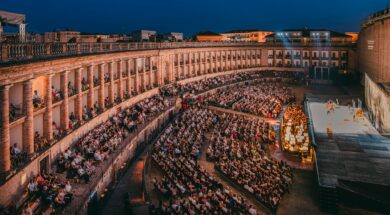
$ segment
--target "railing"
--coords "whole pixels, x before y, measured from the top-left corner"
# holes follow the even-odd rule
[[[30,43],[10,44],[6,43],[0,44],[0,64],[5,63],[20,62],[24,61],[45,59],[59,57],[93,54],[114,52],[138,50],[164,49],[185,48],[210,47],[225,47],[248,46],[259,46],[259,43],[245,42],[165,42],[161,43],[151,42],[144,42],[142,43]]]

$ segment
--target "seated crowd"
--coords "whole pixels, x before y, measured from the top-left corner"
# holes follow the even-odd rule
[[[35,150],[33,151],[38,152],[40,152],[44,150],[48,147],[50,146],[50,144],[48,140],[44,137],[41,135],[36,131],[34,135],[34,146]]]
[[[10,122],[12,122],[16,120],[17,119],[22,116],[22,107],[21,109],[20,105],[15,105],[12,103],[10,103],[9,110],[9,116]]]
[[[107,159],[109,155],[115,151],[123,142],[128,136],[130,132],[136,131],[138,125],[142,125],[146,121],[159,114],[170,106],[169,101],[158,95],[154,96],[154,97],[142,100],[133,106],[125,109],[102,124],[93,129],[82,138],[72,147],[66,150],[60,157],[57,164],[57,171],[61,173],[66,171],[68,179],[76,178],[78,180],[82,179],[86,182],[88,182],[96,167],[99,163]]]
[[[66,178],[76,181],[84,180],[86,183],[90,181],[90,176],[95,172],[97,165],[105,160],[121,145],[131,132],[136,132],[138,126],[143,124],[147,121],[152,119],[171,106],[170,101],[159,95],[145,99],[128,108],[121,111],[107,121],[93,129],[69,148],[62,153],[57,161],[57,173],[62,173],[66,172]],[[46,208],[53,205],[57,208],[63,208],[68,205],[72,198],[72,187],[70,181],[65,184],[60,181],[61,175],[40,175],[30,180],[28,187],[29,195],[32,199],[37,197],[42,200],[38,205]],[[10,149],[13,168],[17,168],[24,158],[28,159],[28,157],[15,143]],[[39,132],[35,132],[34,138],[35,150],[38,153],[50,146],[46,138],[41,136]],[[25,212],[32,215],[32,206],[29,201],[25,207]],[[54,135],[60,130],[53,122]],[[74,116],[73,112],[70,117]]]
[[[165,96],[176,96],[182,94],[186,92],[197,93],[209,90],[213,88],[228,84],[233,84],[233,83],[262,78],[270,78],[277,79],[284,78],[290,82],[295,80],[297,74],[292,72],[291,73],[272,71],[258,71],[254,72],[252,71],[250,72],[243,72],[234,74],[224,75],[206,79],[202,79],[198,81],[186,83],[187,84],[180,84],[176,83],[174,84],[166,85],[160,88],[161,94]]]
[[[167,128],[162,134],[153,147],[153,153],[152,157],[155,163],[164,171],[165,175],[160,181],[154,178],[153,182],[156,189],[169,198],[169,200],[162,203],[161,209],[163,214],[250,214],[254,215],[258,213],[255,208],[249,204],[245,199],[226,188],[210,175],[204,168],[197,164],[197,160],[200,155],[200,150],[205,140],[205,134],[217,120],[215,115],[211,111],[199,109],[188,109],[172,123]]]
[[[33,104],[34,108],[42,108],[44,106],[44,102],[42,97],[39,95],[37,90],[35,90],[33,96]]]
[[[261,144],[269,141],[267,133],[268,127],[266,123],[258,121],[241,118],[236,116],[224,114],[218,118],[218,123],[214,124],[214,130],[211,137],[211,143],[207,151],[207,158],[215,161],[217,169],[252,195],[266,206],[272,210],[276,209],[284,193],[288,191],[289,186],[292,180],[292,173],[290,168],[283,162],[279,162],[267,156]]]
[[[63,93],[61,92],[63,91],[57,90],[53,85],[52,88],[52,99],[53,103],[57,102],[63,99],[64,97]]]
[[[42,212],[47,208],[53,206],[56,208],[60,208],[62,209],[71,202],[73,196],[73,192],[72,187],[69,181],[65,183],[61,181],[58,177],[52,174],[43,174],[33,178],[30,180],[27,186],[28,196],[29,194],[29,200],[26,205],[24,210],[28,213],[33,214],[34,212],[31,207],[35,199],[41,200],[40,208]]]
[[[17,146],[17,143],[15,143],[10,147],[11,165],[11,169],[17,169],[23,167],[24,167],[25,163],[26,165],[28,161],[28,157],[27,153]]]
[[[252,114],[263,117],[272,118],[276,118],[282,110],[282,106],[294,100],[294,97],[292,93],[290,88],[286,87],[284,84],[275,82],[263,82],[263,80],[258,80],[250,85],[240,86],[231,86],[226,89],[217,91],[216,93],[206,98],[205,101],[212,105],[213,105],[225,108],[231,108],[234,110]]]

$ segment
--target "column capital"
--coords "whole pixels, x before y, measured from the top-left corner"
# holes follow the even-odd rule
[[[8,84],[0,86],[0,91],[5,91],[10,89],[13,85],[14,84]]]
[[[81,72],[81,71],[83,67],[81,66],[76,68],[75,69],[76,72]]]
[[[62,75],[67,75],[71,72],[69,71],[71,70],[67,69],[62,71],[59,73]]]
[[[91,64],[90,64],[86,66],[88,69],[96,67],[95,66],[95,64],[93,63]]]

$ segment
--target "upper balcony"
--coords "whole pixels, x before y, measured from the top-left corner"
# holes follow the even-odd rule
[[[151,42],[145,42],[141,43],[28,43],[10,44],[6,43],[0,44],[0,64],[10,64],[20,62],[51,59],[53,58],[85,55],[128,51],[141,50],[166,49],[185,48],[219,47],[230,47],[253,46],[258,46],[258,43],[246,42],[165,42],[161,43]]]

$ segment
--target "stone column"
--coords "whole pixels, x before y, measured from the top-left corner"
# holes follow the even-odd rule
[[[203,75],[202,64],[202,53],[200,52],[199,51],[198,56],[199,60],[198,67],[200,75]]]
[[[251,66],[251,59],[252,61],[251,56],[251,50],[246,50],[246,57],[247,55],[246,62],[246,66],[247,68]]]
[[[189,64],[188,67],[189,77],[194,77],[193,71],[192,56],[192,52],[189,52],[188,57]]]
[[[201,52],[200,64],[202,73],[202,75],[206,74],[205,61],[205,52]]]
[[[228,62],[227,64],[228,60],[228,51],[225,50],[224,53],[224,60],[222,61],[224,61],[223,65],[224,65],[223,71],[227,71],[228,69],[227,68]]]
[[[255,53],[254,63],[255,68],[257,66],[258,58],[258,50],[256,48],[254,55]]]
[[[213,61],[213,71],[214,73],[218,72],[218,55],[216,51],[214,52],[212,52],[214,58]]]
[[[76,92],[75,109],[75,115],[76,119],[82,121],[83,117],[82,119],[82,83],[81,84],[82,76],[82,68],[77,68],[75,72],[75,82]]]
[[[89,65],[87,69],[88,82],[89,88],[87,102],[87,106],[89,109],[94,107],[94,77],[93,79],[94,71],[94,65]]]
[[[173,56],[175,55],[172,55],[167,58],[169,58],[168,73],[168,79],[169,83],[172,83],[174,79],[173,75],[174,65],[174,60]]]
[[[1,178],[5,178],[7,174],[11,169],[10,150],[10,133],[9,108],[10,104],[9,97],[9,90],[11,86],[12,85],[7,85],[5,86],[0,86],[0,97],[3,99],[0,99],[0,154],[0,176]]]
[[[218,67],[218,71],[221,72],[223,71],[223,65],[222,67],[223,58],[222,51],[219,51],[219,58],[218,65],[219,63]]]
[[[205,74],[209,74],[210,72],[210,63],[208,62],[211,62],[210,57],[210,53],[208,52],[203,53],[205,54],[205,72],[206,70]]]
[[[28,80],[23,83],[23,110],[25,117],[24,123],[23,126],[23,150],[31,157],[34,153],[34,136],[33,119],[33,115],[34,111],[32,99],[33,92],[32,83],[32,79]]]
[[[123,82],[122,84],[123,80],[122,74],[123,70],[122,72],[123,69],[122,64],[122,60],[119,60],[117,63],[117,72],[119,73],[118,92],[118,96],[122,101],[123,97]]]
[[[175,77],[174,70],[175,72],[175,67],[174,60],[175,62],[174,55],[171,55],[170,58],[170,76],[169,83],[171,83],[175,81]]]
[[[137,58],[135,58],[134,61],[135,79],[135,85],[134,90],[137,92],[135,93],[139,93],[139,74],[137,62]]]
[[[180,53],[178,54],[177,55],[177,70],[176,70],[178,75],[179,76],[177,76],[179,80],[183,79],[181,77],[181,65],[180,61],[181,61]]]
[[[108,69],[110,81],[109,87],[109,91],[108,95],[109,103],[112,104],[114,103],[114,75],[113,62],[108,62]]]
[[[126,62],[126,71],[127,75],[126,86],[126,90],[129,95],[131,95],[132,91],[131,93],[131,59],[127,59]]]
[[[240,58],[241,56],[240,60],[241,70],[244,66],[244,58],[243,60],[244,56],[244,51],[242,50],[240,50]]]
[[[185,54],[181,54],[181,58],[183,62],[183,65],[181,69],[182,69],[183,73],[183,77],[185,77],[182,79],[186,79],[188,75],[188,70],[186,62]]]
[[[48,74],[45,78],[46,83],[45,88],[46,86],[46,105],[44,117],[43,127],[44,135],[43,135],[49,142],[53,140],[53,135],[52,122],[53,124],[52,115],[52,88],[51,90],[52,82],[52,74]]]
[[[105,83],[104,78],[104,63],[102,63],[98,65],[98,73],[99,77],[100,87],[98,91],[98,102],[99,108],[103,111],[105,109],[104,96]]]
[[[61,73],[60,87],[62,92],[63,92],[63,96],[64,98],[60,108],[61,110],[60,117],[61,125],[60,125],[63,130],[66,131],[69,129],[69,112],[68,108],[69,104],[68,95],[68,75],[69,71],[65,71]]]
[[[249,67],[252,67],[252,62],[253,64],[252,60],[253,62],[252,55],[252,50],[249,50],[249,63],[248,61]]]
[[[162,70],[162,61],[160,56],[158,56],[156,57],[157,61],[157,69],[155,77],[155,81],[157,85],[157,87],[158,87],[162,86],[161,81],[162,74],[161,76]]]
[[[229,59],[230,66],[229,64],[230,70],[233,70],[233,55],[234,51],[231,50],[230,53],[230,61]]]
[[[149,84],[152,90],[154,88],[153,75],[154,72],[153,67],[153,57],[149,57]]]
[[[214,59],[213,61],[214,52],[209,52],[209,57],[210,61],[209,66],[210,73],[214,73]]]
[[[220,71],[224,71],[224,60],[223,56],[224,58],[224,53],[226,52],[222,51],[220,53],[220,62],[219,60],[220,64]]]
[[[143,92],[146,92],[147,91],[146,82],[146,58],[145,56],[142,60],[143,64],[142,65],[142,88]]]
[[[212,59],[211,52],[206,52],[207,55],[206,60],[206,66],[207,64],[206,69],[206,71],[209,71],[206,73],[210,74],[208,73],[212,73]]]

